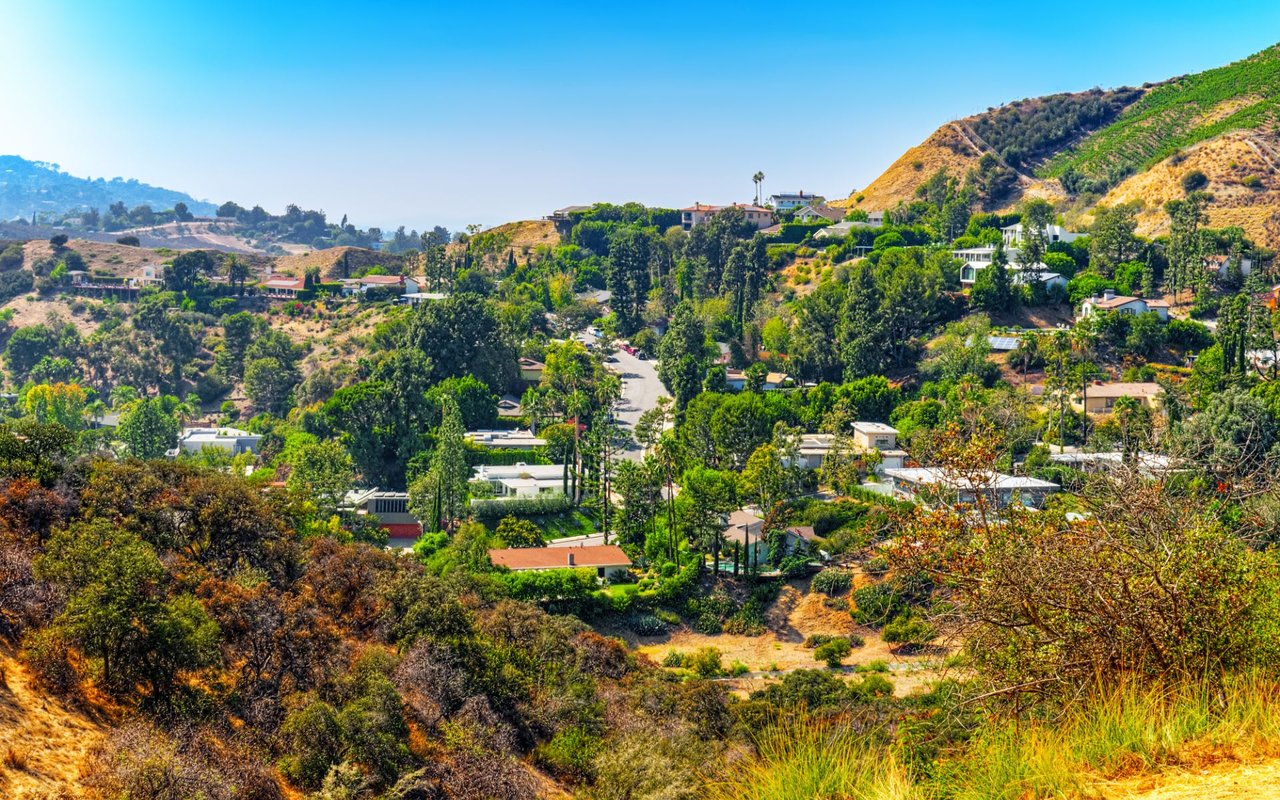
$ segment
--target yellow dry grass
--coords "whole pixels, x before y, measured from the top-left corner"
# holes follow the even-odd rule
[[[1176,769],[1113,783],[1105,787],[1102,795],[1108,800],[1274,800],[1280,797],[1280,759],[1251,763],[1222,763],[1189,770]]]
[[[1214,197],[1207,210],[1211,227],[1240,226],[1255,242],[1271,247],[1280,245],[1280,159],[1275,140],[1257,131],[1231,131],[1187,149],[1176,159],[1170,158],[1143,172],[1130,177],[1114,188],[1099,203],[1106,206],[1135,202],[1143,206],[1138,218],[1138,234],[1145,236],[1156,236],[1168,233],[1168,218],[1163,207],[1167,201],[1186,196],[1181,183],[1184,176],[1195,170],[1203,172],[1210,182],[1205,189]],[[1259,188],[1246,187],[1242,182],[1251,175],[1262,181]]]
[[[15,657],[11,647],[0,644],[0,674],[4,675],[0,688],[0,797],[22,800],[51,797],[82,797],[81,768],[87,753],[104,738],[108,726],[105,713],[98,711],[90,712],[73,708],[35,687],[29,672]]]

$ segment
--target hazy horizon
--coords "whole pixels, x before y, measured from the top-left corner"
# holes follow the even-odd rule
[[[0,67],[11,79],[6,98],[11,122],[0,130],[0,153],[56,163],[76,177],[132,178],[216,203],[230,200],[279,212],[290,202],[366,227],[459,227],[538,217],[567,204],[633,200],[666,207],[752,199],[752,173],[765,172],[764,192],[801,190],[838,198],[865,184],[945,121],[1019,98],[1099,86],[1135,85],[1228,63],[1271,45],[1280,6],[1249,1],[1224,20],[1190,3],[1081,4],[1067,12],[1003,3],[985,4],[981,16],[941,3],[922,3],[907,27],[887,8],[781,8],[773,4],[650,4],[636,11],[576,3],[534,7],[496,2],[473,7],[373,3],[353,16],[348,5],[322,1],[294,12],[233,2],[208,10],[141,2],[82,7],[57,1],[0,8],[0,26],[11,33]],[[1095,18],[1087,42],[1078,25]]]

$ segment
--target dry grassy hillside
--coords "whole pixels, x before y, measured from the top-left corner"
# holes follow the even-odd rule
[[[962,175],[977,165],[983,151],[971,140],[965,137],[957,127],[947,124],[938,129],[921,144],[909,149],[869,186],[834,205],[880,210],[893,208],[900,202],[908,202],[915,197],[915,189],[940,168],[954,175]]]
[[[131,235],[137,236],[144,247],[166,247],[174,249],[213,249],[234,253],[251,254],[265,252],[254,247],[246,241],[234,235],[234,231],[239,227],[235,221],[219,221],[215,222],[177,222],[95,235],[111,241],[120,236]]]
[[[84,796],[80,778],[86,755],[104,739],[109,722],[107,713],[96,709],[75,709],[32,686],[31,674],[15,657],[9,645],[0,645],[0,797],[22,800]]]
[[[1162,208],[1166,202],[1186,195],[1181,183],[1184,175],[1199,170],[1210,180],[1206,190],[1215,198],[1208,209],[1211,227],[1240,226],[1254,241],[1272,247],[1280,245],[1280,139],[1260,131],[1232,131],[1198,144],[1142,172],[1130,177],[1110,191],[1101,201],[1102,206],[1136,202],[1142,204],[1138,233],[1145,236],[1161,235],[1168,232],[1168,219]],[[1244,184],[1255,179],[1257,183],[1253,188]]]
[[[78,239],[68,242],[67,247],[76,251],[84,258],[90,272],[101,270],[118,277],[125,277],[144,266],[161,264],[170,259],[172,254],[159,254],[153,249]],[[54,256],[54,250],[47,240],[33,240],[24,245],[24,259],[27,267],[39,260]]]
[[[362,248],[343,246],[279,257],[274,262],[274,271],[301,277],[307,269],[318,267],[324,280],[341,279],[344,259],[350,273],[376,266],[383,266],[391,275],[407,268],[409,273],[417,272],[405,257]]]
[[[525,264],[530,255],[537,247],[544,246],[554,247],[560,243],[560,237],[551,221],[544,220],[528,220],[507,223],[483,231],[470,238],[471,253],[480,259],[480,263],[491,268],[505,265],[508,251],[513,253],[518,264]],[[466,245],[456,244],[450,246],[456,252]]]

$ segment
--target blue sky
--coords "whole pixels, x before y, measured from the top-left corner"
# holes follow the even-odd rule
[[[1275,43],[1280,34],[1280,2],[1118,2],[1032,3],[848,2],[449,3],[95,2],[0,0],[0,109],[0,153],[56,162],[76,175],[132,177],[218,202],[227,199],[280,211],[289,201],[367,226],[459,227],[535,217],[562,205],[604,200],[669,206],[751,199],[753,172],[764,171],[766,191],[801,189],[834,197],[866,185],[899,155],[944,122],[1008,100],[1054,92],[1152,81],[1233,61]]]

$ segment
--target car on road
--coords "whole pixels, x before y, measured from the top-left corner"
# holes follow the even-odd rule
[[[638,350],[634,353],[638,360],[644,361],[648,359],[648,358],[645,352],[641,350]]]

